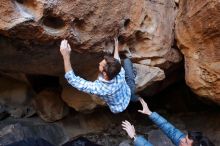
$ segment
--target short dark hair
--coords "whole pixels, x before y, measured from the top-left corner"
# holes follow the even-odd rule
[[[104,58],[105,62],[106,60],[106,65],[104,67],[104,71],[105,71],[107,75],[109,80],[112,80],[116,75],[117,77],[117,75],[120,71],[121,70],[121,66],[120,62],[116,59],[108,55],[104,56]]]
[[[202,132],[190,131],[188,131],[188,138],[192,140],[193,140],[193,142],[192,146],[215,146],[207,137],[203,136]]]

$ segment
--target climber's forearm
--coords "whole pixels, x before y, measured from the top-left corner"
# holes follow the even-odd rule
[[[64,63],[64,67],[66,74],[67,72],[72,70],[72,68],[70,60],[70,56],[63,56]]]

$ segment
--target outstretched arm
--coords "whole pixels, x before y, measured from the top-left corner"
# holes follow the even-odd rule
[[[72,70],[72,68],[70,60],[71,47],[70,46],[68,43],[68,41],[64,39],[65,40],[62,40],[60,47],[60,51],[63,57],[64,63],[64,67],[66,74],[67,72]]]
[[[114,54],[114,58],[118,60],[120,62],[121,62],[118,49],[119,47],[118,42],[118,38],[114,38],[115,45]]]
[[[70,46],[67,41],[68,40],[62,40],[60,47],[60,51],[63,57],[64,62],[65,74],[65,78],[67,79],[68,83],[74,87],[79,90],[90,94],[94,94],[103,96],[107,94],[107,90],[102,89],[104,88],[101,83],[97,81],[95,82],[88,81],[80,77],[75,75],[74,70],[73,72],[70,60],[70,56],[71,50]]]
[[[186,136],[180,131],[181,130],[175,128],[174,126],[161,116],[157,113],[155,112],[151,112],[148,107],[147,103],[141,98],[140,101],[142,105],[143,109],[144,110],[138,110],[138,112],[140,112],[149,116],[149,117],[167,136],[175,145],[179,145],[180,140],[184,137]]]
[[[133,125],[131,125],[131,123],[126,120],[122,122],[122,129],[126,131],[130,138],[134,139],[134,146],[152,146],[152,144],[147,141],[144,137],[139,135],[137,137],[136,134],[135,129]]]
[[[135,129],[133,125],[131,125],[131,123],[126,120],[124,121],[122,121],[122,129],[126,131],[130,138],[135,138],[136,134]]]
[[[147,104],[143,99],[144,98],[139,98],[140,103],[141,102],[143,110],[142,108],[142,110],[139,110],[137,111],[143,114],[147,114],[146,115],[150,116],[152,113],[149,108]]]

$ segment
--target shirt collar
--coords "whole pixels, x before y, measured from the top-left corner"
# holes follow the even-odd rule
[[[99,74],[98,76],[98,80],[99,80],[106,83],[113,83],[114,82],[114,78],[111,80],[106,80],[104,79],[102,74]]]

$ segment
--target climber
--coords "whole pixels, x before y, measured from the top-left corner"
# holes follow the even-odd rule
[[[143,108],[143,110],[138,110],[140,113],[148,115],[151,120],[167,135],[170,140],[171,138],[172,143],[177,146],[214,146],[214,145],[207,137],[203,136],[201,132],[197,132],[189,131],[187,135],[183,134],[180,130],[177,129],[171,124],[156,112],[151,112],[146,102],[141,98],[139,98]],[[154,146],[146,140],[143,136],[136,136],[135,130],[133,125],[130,124],[130,122],[126,121],[126,120],[122,122],[122,126],[125,131],[126,131],[130,138],[134,139],[134,145],[137,146]]]
[[[93,82],[89,81],[86,80],[78,76],[76,76],[73,70],[71,65],[70,58],[71,48],[67,40],[63,40],[61,43],[60,47],[60,51],[64,59],[65,77],[70,85],[71,84],[74,87],[79,90],[87,93],[96,95],[106,102],[110,109],[112,113],[119,113],[125,110],[127,107],[130,101],[130,99],[136,97],[134,94],[135,86],[133,70],[133,67],[131,62],[128,58],[124,60],[124,65],[125,66],[121,67],[121,61],[119,56],[118,47],[119,49],[118,43],[118,39],[114,39],[115,44],[114,57],[108,56],[104,56],[104,58],[99,64],[99,74],[98,79]]]

